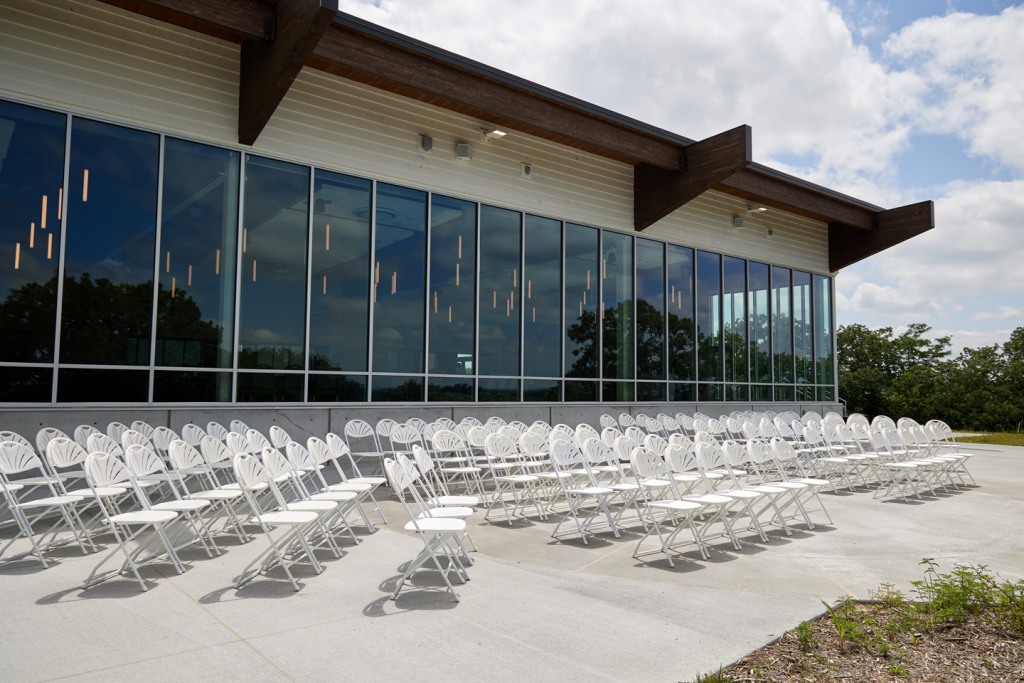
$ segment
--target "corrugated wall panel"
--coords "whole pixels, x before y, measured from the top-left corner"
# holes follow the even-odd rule
[[[518,133],[488,144],[480,140],[478,120],[310,69],[304,70],[252,149],[364,175],[609,228],[632,231],[632,166]],[[0,8],[0,92],[225,144],[236,143],[239,46],[89,0],[7,0]],[[646,230],[645,235],[717,251],[820,272],[827,272],[827,225],[774,210],[747,217],[745,200],[711,191]],[[454,144],[469,143],[475,151],[472,163],[454,159]],[[434,152],[424,155],[417,147],[420,133],[434,137]],[[521,178],[521,161],[533,164],[534,179]],[[743,215],[747,226],[735,230],[731,219]]]

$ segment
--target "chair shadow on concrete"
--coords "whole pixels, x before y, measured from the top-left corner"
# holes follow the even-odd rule
[[[140,575],[148,590],[143,592],[135,578],[131,573],[118,577],[113,577],[99,584],[86,588],[78,585],[44,596],[36,601],[36,605],[50,605],[71,602],[79,600],[110,599],[129,599],[143,596],[162,586],[168,576],[177,576],[176,572],[165,573],[157,570],[153,565],[138,568]]]
[[[430,562],[417,569],[405,582],[402,591],[394,602],[394,606],[400,611],[452,609],[459,604],[448,591],[447,587],[437,568]],[[385,610],[398,583],[411,564],[411,560],[396,567],[396,574],[382,581],[378,586],[379,591],[388,594],[369,603],[362,611],[365,616],[381,617],[395,614]],[[462,584],[453,573],[458,569],[453,567],[450,558],[438,557],[439,561],[443,569],[450,569],[449,579],[458,591],[469,584]]]
[[[299,591],[294,590],[284,569],[278,564],[268,571],[254,577],[238,589],[233,584],[210,592],[198,599],[199,604],[213,604],[248,599],[280,599],[299,594],[307,585],[304,580],[315,581],[325,575],[331,564],[344,559],[347,555],[346,547],[341,547],[341,558],[336,558],[327,548],[315,548],[314,552],[323,569],[322,574],[317,574],[311,565],[302,562],[290,566],[289,569],[299,587]]]

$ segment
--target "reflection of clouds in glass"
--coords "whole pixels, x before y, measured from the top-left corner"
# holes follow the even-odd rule
[[[266,328],[255,329],[249,328],[241,328],[239,333],[240,335],[240,342],[244,345],[273,344],[286,345],[294,345],[301,344],[301,338],[294,335],[290,335],[282,334]]]

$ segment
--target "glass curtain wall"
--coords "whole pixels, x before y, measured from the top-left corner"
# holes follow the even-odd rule
[[[694,253],[692,249],[670,244],[666,246],[667,289],[669,297],[667,323],[668,345],[668,367],[670,384],[669,401],[687,401],[696,400],[695,381],[696,328],[694,310]]]
[[[793,386],[777,386],[781,385],[793,385],[793,345],[791,305],[791,273],[789,269],[773,266],[771,270],[772,294],[771,300],[772,312],[772,330],[773,362],[775,389],[775,400],[780,401],[793,400]]]
[[[437,374],[470,375],[475,373],[474,356],[475,303],[476,299],[476,235],[477,211],[475,203],[434,195],[431,200],[429,318],[429,339],[428,372]]]
[[[54,347],[64,179],[65,139],[67,119],[64,115],[0,101],[0,361],[16,363],[49,363],[54,361]],[[52,368],[0,366],[0,402],[50,402],[52,390]]]
[[[598,308],[598,230],[566,223],[565,230],[565,376],[573,378],[598,378],[597,356],[598,340],[597,312]]]
[[[604,401],[633,401],[633,382],[611,382],[607,380],[630,380],[634,378],[634,332],[633,237],[624,234],[602,231],[601,287],[602,349],[604,388],[602,396]]]
[[[376,230],[373,281],[373,371],[389,373],[422,373],[424,369],[425,285],[427,196],[425,192],[377,183]],[[374,379],[373,400],[391,400],[379,397],[386,395],[393,396],[398,389],[378,392],[378,384]],[[411,396],[415,389],[411,385],[397,393]],[[417,385],[422,394],[422,380]]]
[[[721,400],[721,384],[704,384],[710,382],[722,382],[722,347],[721,288],[722,284],[721,265],[721,255],[698,250],[696,260],[696,305],[698,361],[699,400],[706,401]]]
[[[817,401],[829,401],[834,400],[833,380],[834,376],[834,368],[832,322],[831,278],[825,276],[813,275],[814,285],[813,297],[814,305],[814,325],[815,373],[818,386],[817,393]]]
[[[750,400],[755,401],[771,401],[771,361],[770,331],[771,323],[769,308],[769,266],[751,261],[748,265],[748,294],[749,348],[748,352],[750,379],[752,383]]]
[[[520,352],[519,345],[521,310],[521,213],[482,205],[480,209],[480,297],[479,302],[480,318],[479,333],[480,375],[512,376],[520,374]]]
[[[730,257],[723,257],[723,350],[727,400],[747,400],[747,337],[746,296],[747,292],[746,279],[746,260]]]
[[[536,377],[559,377],[561,373],[561,330],[562,246],[560,222],[550,219],[526,215],[525,222],[524,278],[526,289],[524,294],[523,375]]]
[[[793,271],[793,307],[795,378],[798,386],[796,400],[803,401],[814,400],[814,388],[799,385],[814,384],[814,360],[812,344],[813,335],[811,293],[811,277],[809,273]]]

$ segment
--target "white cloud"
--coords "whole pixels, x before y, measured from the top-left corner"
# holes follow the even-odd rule
[[[954,357],[960,354],[964,348],[978,348],[995,344],[1003,344],[1009,340],[1012,330],[1003,330],[991,332],[984,332],[964,330],[953,331],[947,330],[933,330],[927,335],[930,339],[945,336],[951,336],[951,350]]]
[[[931,316],[942,310],[940,303],[931,297],[914,296],[892,287],[879,285],[873,282],[863,282],[857,286],[852,295],[846,298],[845,310],[851,312],[863,312],[882,317],[915,322],[923,322],[929,320]]]
[[[993,311],[979,312],[971,316],[971,320],[981,320],[996,319],[1000,320],[1018,317],[1022,315],[1021,309],[1001,305],[997,311]]]

